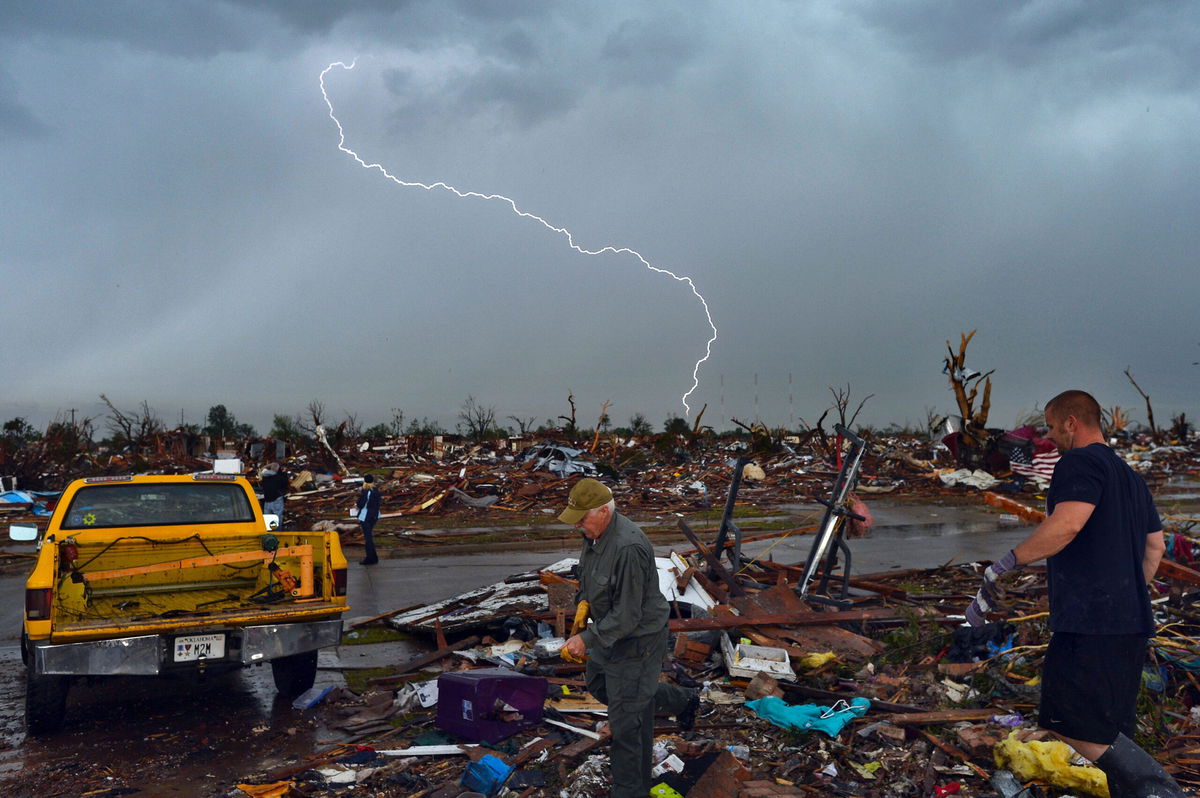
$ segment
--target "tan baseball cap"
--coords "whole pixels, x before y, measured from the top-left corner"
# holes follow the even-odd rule
[[[567,507],[558,517],[560,521],[572,525],[576,524],[589,511],[605,505],[614,497],[609,488],[597,480],[586,477],[575,484],[570,493]]]

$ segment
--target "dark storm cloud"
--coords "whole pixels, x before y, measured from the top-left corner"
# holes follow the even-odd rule
[[[401,188],[337,151],[337,134],[315,83],[330,61],[359,59],[355,70],[330,72],[327,88],[350,145],[399,176],[506,194],[592,245],[632,246],[654,263],[694,277],[721,333],[691,401],[721,428],[729,417],[819,418],[833,384],[876,395],[863,413],[868,422],[921,421],[924,408],[952,409],[940,370],[945,339],[978,327],[968,365],[996,372],[992,411],[999,426],[1071,383],[1098,390],[1105,405],[1141,406],[1120,372],[1127,364],[1156,398],[1156,414],[1194,409],[1196,349],[1191,331],[1200,235],[1192,218],[1200,200],[1199,17],[1188,4],[907,2],[563,3],[455,0],[344,3],[285,0],[7,3],[0,31],[0,207],[0,269],[23,288],[0,360],[12,406],[83,407],[103,390],[125,407],[146,399],[174,419],[184,407],[191,421],[216,402],[262,427],[316,397],[374,423],[394,407],[453,426],[456,407],[470,393],[505,415],[556,417],[572,389],[581,408],[612,398],[614,420],[676,412],[709,331],[694,295],[629,257],[587,258],[569,250],[560,237],[499,204]]]
[[[854,8],[864,21],[886,32],[896,43],[922,61],[954,61],[998,58],[1020,68],[1040,66],[1089,53],[1094,66],[1119,66],[1110,59],[1122,59],[1132,51],[1151,49],[1170,60],[1194,58],[1194,38],[1200,18],[1187,12],[1187,3],[1180,0],[1150,0],[1136,4],[1115,0],[1059,2],[1034,1],[1017,3],[974,4],[943,0],[904,3],[876,2],[861,3]],[[1174,65],[1129,61],[1125,65],[1157,74],[1164,68],[1173,72]],[[1116,83],[1129,77],[1117,70],[1107,76]]]
[[[335,3],[328,0],[225,0],[232,5],[254,11],[265,11],[291,28],[306,34],[327,34],[339,21],[354,16],[387,16],[401,13],[412,4],[406,0],[341,0]]]
[[[706,33],[693,17],[679,14],[666,15],[648,20],[640,19],[625,20],[607,37],[601,51],[601,60],[613,85],[644,85],[669,84],[681,70],[701,52]]]
[[[47,2],[11,2],[6,4],[5,24],[0,36],[47,41],[57,39],[116,42],[138,50],[187,57],[207,57],[223,52],[245,50],[260,38],[255,32],[257,26],[249,25],[241,14],[233,13],[227,3],[202,0],[179,0],[173,3],[147,3],[136,0],[114,0],[110,2],[82,3],[51,0]]]
[[[47,127],[26,107],[22,105],[17,95],[16,88],[8,72],[0,67],[0,134],[20,140],[39,137],[47,133]]]

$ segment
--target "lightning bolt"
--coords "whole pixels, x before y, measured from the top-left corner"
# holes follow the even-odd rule
[[[570,248],[584,255],[596,256],[607,253],[631,255],[647,269],[686,284],[702,306],[712,333],[706,344],[705,353],[694,365],[692,386],[681,397],[686,416],[690,416],[690,407],[687,400],[699,385],[699,371],[702,364],[710,358],[712,345],[717,338],[717,331],[708,304],[690,277],[678,275],[667,269],[653,265],[640,253],[628,247],[605,246],[598,249],[588,249],[576,243],[574,236],[568,229],[554,225],[540,216],[521,209],[513,199],[499,194],[486,194],[473,191],[464,191],[441,181],[429,184],[404,180],[392,174],[380,163],[368,163],[353,150],[347,147],[345,133],[342,125],[336,116],[325,86],[326,75],[337,66],[348,71],[355,68],[356,60],[348,65],[340,61],[329,64],[320,74],[320,89],[328,110],[328,115],[337,127],[339,134],[338,149],[350,156],[364,169],[379,171],[384,177],[400,186],[423,189],[427,191],[438,189],[447,191],[461,198],[471,198],[504,202],[518,216],[535,221],[547,229],[564,237]]]

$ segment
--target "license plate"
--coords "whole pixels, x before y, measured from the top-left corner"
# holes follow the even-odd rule
[[[206,635],[183,636],[175,638],[174,651],[174,662],[196,661],[202,659],[216,659],[223,658],[225,653],[225,634],[208,634]]]

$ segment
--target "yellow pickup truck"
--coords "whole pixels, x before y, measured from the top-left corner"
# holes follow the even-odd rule
[[[26,583],[22,654],[27,673],[26,724],[30,734],[49,734],[62,726],[71,679],[78,676],[149,675],[271,664],[275,685],[282,694],[298,695],[314,685],[318,648],[339,644],[346,603],[347,563],[336,532],[277,532],[277,518],[264,516],[251,486],[240,476],[204,472],[196,475],[93,477],[74,481],[63,493],[43,535],[33,526],[12,525],[9,536],[16,540],[38,540],[38,558]]]

